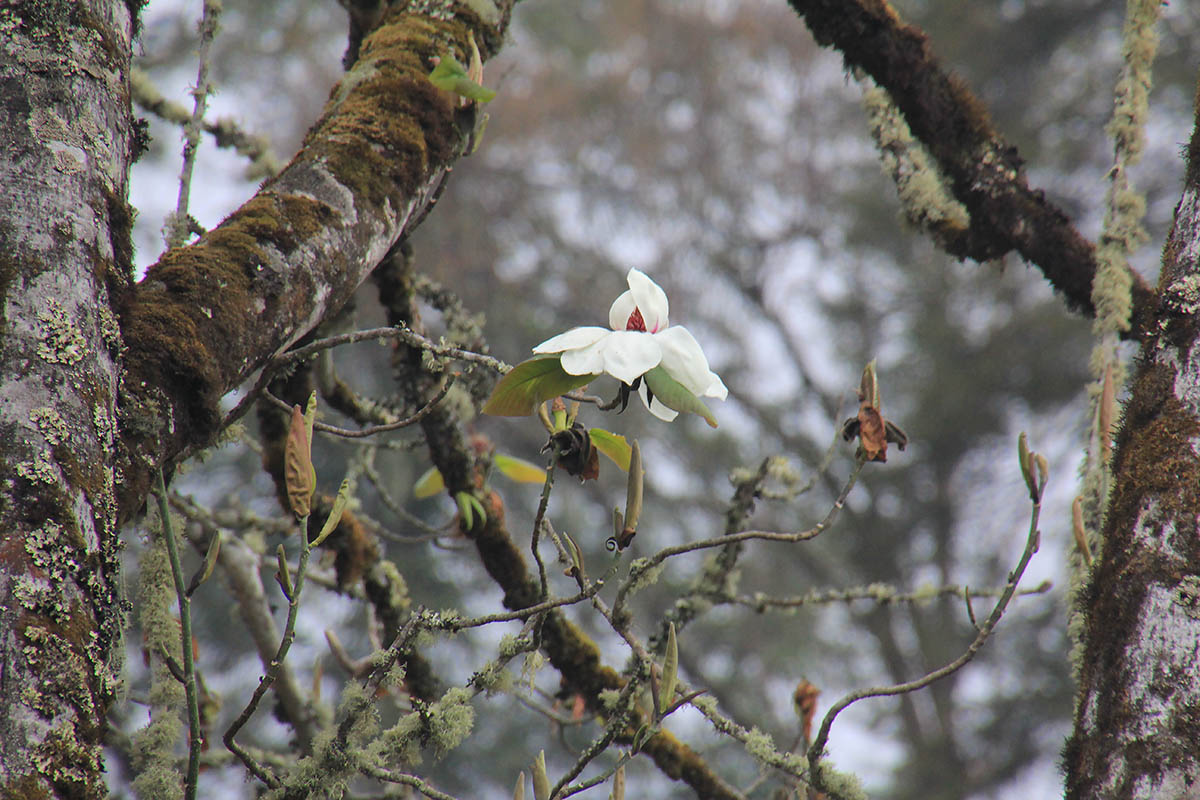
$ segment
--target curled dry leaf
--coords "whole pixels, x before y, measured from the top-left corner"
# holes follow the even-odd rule
[[[811,741],[812,724],[816,709],[816,701],[820,691],[806,679],[801,679],[794,690],[793,697],[794,708],[801,722],[803,739],[806,743]]]
[[[887,443],[896,443],[902,452],[908,444],[908,437],[900,427],[883,417],[880,408],[880,394],[873,360],[864,370],[858,393],[860,405],[858,414],[842,423],[842,435],[844,440],[849,441],[855,437],[859,438],[861,451],[868,461],[887,462]]]

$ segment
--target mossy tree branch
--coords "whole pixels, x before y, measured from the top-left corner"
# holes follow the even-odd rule
[[[994,128],[984,108],[963,81],[946,71],[934,56],[927,36],[920,29],[904,23],[885,0],[789,0],[790,5],[803,19],[819,44],[838,49],[848,67],[865,71],[888,93],[913,133],[936,162],[955,198],[966,207],[971,220],[966,228],[940,230],[937,240],[951,255],[983,262],[1014,251],[1036,265],[1073,310],[1093,315],[1091,287],[1098,266],[1094,246],[1077,231],[1064,212],[1028,185],[1018,153]],[[1139,338],[1146,333],[1157,306],[1152,288],[1136,273],[1132,277],[1133,311],[1129,336]]]
[[[485,58],[500,48],[511,4],[502,1],[493,26],[462,5],[436,9],[426,14],[392,13],[364,41],[360,57],[333,92],[323,114],[290,164],[219,226],[188,246],[169,250],[126,297],[121,309],[121,328],[127,353],[120,464],[124,479],[119,487],[120,515],[125,520],[141,506],[150,483],[150,465],[173,460],[189,444],[209,441],[220,424],[218,400],[344,303],[394,243],[418,223],[449,168],[464,153],[475,123],[475,107],[461,107],[456,96],[437,89],[427,79],[435,58],[449,52],[466,61],[471,33]]]

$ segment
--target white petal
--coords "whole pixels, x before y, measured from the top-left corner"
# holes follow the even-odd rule
[[[598,345],[603,351],[604,371],[626,384],[631,384],[634,380],[659,364],[662,359],[662,351],[654,336],[643,332],[627,331],[613,331]]]
[[[575,328],[546,340],[533,348],[533,353],[550,353],[559,352],[586,347],[593,344],[609,334],[609,330],[599,327],[588,326]]]
[[[564,351],[561,356],[560,363],[564,371],[571,375],[600,374],[605,371],[604,349],[607,344],[603,338],[594,343],[584,347]],[[612,333],[606,331],[606,335]]]
[[[639,388],[638,393],[643,403],[650,412],[657,417],[671,423],[678,415],[679,413],[669,408],[660,402],[657,397],[647,403],[647,388],[644,383]]]
[[[715,373],[710,373],[712,381],[709,386],[702,394],[702,396],[711,397],[722,400],[726,399],[729,391],[719,376]]]
[[[614,330],[626,330],[629,318],[637,306],[632,292],[627,290],[615,300],[610,308],[609,317],[610,327]]]
[[[665,293],[653,280],[635,268],[630,270],[627,276],[627,282],[637,307],[640,311],[645,322],[647,332],[655,333],[664,329],[668,326],[669,303]]]
[[[684,326],[674,326],[658,333],[653,336],[662,348],[662,365],[669,375],[696,395],[703,395],[713,384],[714,379],[720,384],[720,380],[710,369],[706,358],[700,346]]]

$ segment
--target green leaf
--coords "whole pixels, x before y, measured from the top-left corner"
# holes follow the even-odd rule
[[[188,598],[210,577],[219,557],[222,539],[219,529],[213,536],[206,553],[203,563],[193,576],[185,593]]]
[[[350,483],[348,479],[344,479],[341,484],[332,506],[331,510],[317,538],[311,542],[311,547],[317,547],[336,529],[340,522],[349,500]]]
[[[663,675],[659,693],[659,706],[656,710],[660,716],[664,715],[674,699],[675,689],[677,682],[678,660],[678,654],[676,634],[674,623],[670,622],[668,630],[668,635],[663,665]]]
[[[497,470],[510,479],[517,482],[543,484],[546,479],[546,470],[542,467],[522,459],[497,453],[493,457],[493,463]]]
[[[532,414],[537,404],[583,386],[599,376],[595,375],[571,375],[564,371],[560,363],[560,353],[537,355],[517,365],[498,382],[491,396],[482,409],[483,413],[498,416],[526,416]]]
[[[670,376],[662,367],[658,366],[646,373],[642,378],[655,398],[669,408],[681,413],[692,413],[701,416],[713,428],[717,427],[717,421],[705,404],[684,386]]]
[[[623,470],[628,472],[631,458],[631,447],[624,436],[616,434],[606,430],[592,427],[588,432],[594,447],[613,461]]]
[[[470,502],[472,498],[470,494],[464,491],[459,491],[455,496],[461,519],[465,526],[465,530],[470,530],[474,528],[473,504]]]
[[[534,789],[535,800],[549,800],[550,790],[550,785],[545,762],[544,750],[539,752],[532,766],[532,778]]]
[[[432,467],[422,475],[414,485],[413,489],[415,497],[419,499],[425,499],[436,495],[445,489],[445,485],[443,477],[437,467]]]
[[[454,496],[459,509],[461,520],[464,524],[463,531],[470,531],[474,529],[477,521],[481,523],[486,522],[487,514],[481,502],[467,491],[460,491]]]
[[[445,53],[428,77],[431,83],[440,89],[452,92],[469,99],[485,103],[495,98],[496,92],[481,86],[467,76],[467,70],[449,53]]]

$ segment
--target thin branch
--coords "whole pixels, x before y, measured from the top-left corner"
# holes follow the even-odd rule
[[[374,487],[382,503],[405,522],[423,531],[425,535],[414,537],[402,537],[389,532],[385,535],[382,530],[374,531],[388,540],[404,543],[418,543],[445,537],[449,534],[445,531],[430,525],[403,507],[391,494],[384,485],[381,477],[375,467],[372,459],[365,464],[363,473]]]
[[[885,584],[870,585],[822,592],[811,591],[803,595],[787,597],[773,597],[760,593],[734,597],[729,602],[749,607],[761,612],[769,608],[793,608],[811,605],[827,605],[837,603],[850,603],[862,600],[870,600],[880,605],[888,605],[902,603],[917,603],[945,597],[989,598],[1002,596],[1008,587],[972,588],[955,585],[947,585],[909,592],[899,592],[892,586]],[[1053,587],[1052,581],[1046,580],[1037,586],[1017,591],[1015,596],[1026,596],[1048,593]]]
[[[231,148],[252,162],[246,173],[247,178],[272,176],[278,173],[283,166],[265,136],[246,133],[233,119],[221,118],[214,122],[202,120],[203,130],[212,136],[218,148]],[[147,72],[139,67],[129,70],[131,97],[138,106],[170,123],[182,126],[187,125],[192,115],[181,105],[165,98],[152,83]]]
[[[362,330],[321,339],[286,353],[273,360],[270,367],[277,368],[303,360],[320,351],[341,345],[376,339],[396,339],[440,357],[449,358],[480,364],[503,374],[512,369],[511,365],[491,356],[435,342],[404,325]]]
[[[833,722],[840,713],[851,705],[865,698],[891,696],[917,691],[959,670],[973,659],[986,642],[1003,615],[1032,556],[1037,551],[1040,538],[1038,528],[1041,506],[1038,500],[1032,506],[1030,526],[1023,552],[1015,568],[1010,572],[1003,591],[989,616],[980,628],[978,634],[962,655],[940,668],[916,680],[889,686],[866,688],[849,693],[832,706],[824,717],[817,735],[808,751],[809,771],[813,778],[815,787],[828,792],[828,787],[822,785],[820,765]]]
[[[390,423],[358,429],[348,429],[317,422],[313,426],[314,430],[344,438],[359,439],[404,428],[420,422],[446,395],[454,383],[456,375],[450,373],[432,399],[411,416]],[[291,406],[271,393],[267,388],[263,387],[260,395],[282,410],[289,411]]]
[[[215,0],[205,0],[199,27],[200,39],[198,53],[199,66],[196,85],[193,90],[194,106],[191,116],[183,128],[185,139],[176,210],[165,225],[166,244],[170,248],[181,246],[186,240],[189,232],[188,223],[188,213],[191,183],[201,131],[201,123],[205,113],[208,96],[212,88],[208,79],[211,46],[218,29],[218,18],[221,12],[221,4]]]
[[[369,764],[364,764],[360,766],[363,773],[384,782],[400,784],[411,787],[424,796],[433,800],[459,800],[453,796],[436,789],[418,777],[407,773],[396,772]]]
[[[666,548],[640,561],[641,567],[639,573],[659,565],[669,557],[699,550],[726,546],[740,542],[751,540],[773,541],[794,543],[814,539],[826,530],[834,523],[850,492],[856,484],[865,462],[860,458],[856,463],[841,491],[825,517],[815,526],[807,530],[795,532],[776,532],[751,530],[713,538],[698,540]],[[613,604],[614,613],[621,617],[628,596],[637,583],[632,570],[630,577],[620,586]]]
[[[262,698],[273,684],[294,641],[296,621],[298,617],[299,603],[311,550],[306,533],[308,520],[306,516],[299,521],[302,544],[292,590],[290,594],[288,614],[283,635],[275,655],[246,707],[226,731],[223,738],[225,746],[242,760],[248,769],[271,788],[279,786],[279,779],[265,771],[248,753],[236,743],[235,736],[255,712]]]
[[[754,756],[764,763],[800,780],[809,781],[808,772],[804,769],[802,759],[793,753],[785,753],[773,747],[768,750],[761,746],[764,734],[755,730],[749,730],[718,712],[711,698],[707,698],[703,701],[698,703],[694,701],[689,704],[698,710],[710,723],[717,732],[727,735],[745,745],[748,750],[753,749]],[[680,686],[680,691],[686,691],[685,687]]]
[[[154,492],[157,498],[159,514],[162,521],[162,532],[166,545],[180,610],[180,630],[182,657],[182,682],[185,688],[189,727],[188,763],[185,780],[185,800],[195,800],[197,790],[200,754],[203,742],[203,734],[200,722],[190,615],[190,600],[187,594],[183,573],[161,465],[156,471]],[[172,667],[173,674],[179,668]]]
[[[261,578],[263,568],[272,568],[274,560],[258,554],[239,535],[225,535],[218,560],[223,575],[228,583],[241,618],[254,643],[264,669],[270,668],[280,636]],[[270,534],[285,535],[294,533],[294,523],[281,525],[279,519],[261,517],[245,511],[210,512],[196,504],[191,498],[172,492],[170,500],[172,506],[200,528],[206,534],[204,538],[189,536],[191,543],[200,553],[204,553],[212,536],[220,535],[221,528],[240,530],[251,528]],[[302,748],[307,749],[315,736],[313,713],[293,672],[284,663],[275,682],[275,689],[282,718],[293,726]],[[336,588],[336,581],[329,581],[329,588]]]
[[[578,793],[605,781],[617,768],[630,759],[629,753],[623,753],[617,763],[607,772],[596,779],[568,788],[569,783],[582,773],[588,764],[607,749],[621,732],[628,726],[629,708],[634,691],[640,684],[634,680],[629,680],[621,691],[615,707],[623,710],[610,719],[603,732],[591,742],[568,771],[559,780],[550,791],[549,796],[558,800]]]
[[[525,620],[553,609],[578,603],[592,598],[604,587],[604,581],[600,580],[589,585],[578,593],[569,597],[547,600],[541,603],[510,612],[503,612],[471,618],[460,618],[448,617],[434,621],[425,620],[423,626],[430,630],[443,630],[454,632],[500,622]]]
[[[502,374],[507,373],[512,367],[505,362],[487,355],[437,343],[405,326],[397,326],[362,330],[325,338],[280,355],[264,366],[254,385],[222,420],[219,429],[224,430],[244,416],[259,397],[268,393],[266,388],[281,368],[296,363],[324,350],[342,345],[377,339],[398,339],[440,357],[457,359],[487,366]],[[363,438],[362,432],[346,433],[346,429],[338,429],[318,423],[314,428],[350,438]],[[192,447],[183,452],[181,459],[189,457],[199,448]],[[435,398],[422,409],[429,407],[440,398]],[[413,416],[409,420],[418,421],[419,417]],[[372,432],[381,432],[373,427]],[[448,385],[443,388],[448,391]]]
[[[557,447],[552,446],[550,455],[547,462],[546,475],[533,525],[531,540],[531,550],[538,568],[541,597],[546,597],[548,593],[548,580],[545,566],[539,553],[540,533],[542,524],[547,510],[549,498],[553,487],[555,470],[558,460],[558,454]]]

